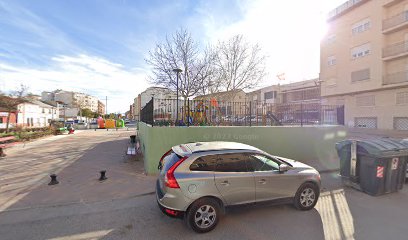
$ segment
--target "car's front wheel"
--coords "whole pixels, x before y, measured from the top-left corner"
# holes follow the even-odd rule
[[[207,198],[196,200],[189,209],[186,214],[186,221],[188,226],[196,232],[201,233],[209,232],[215,228],[218,223],[220,216],[221,211],[220,210],[220,206],[215,199]]]
[[[313,208],[316,204],[320,193],[319,189],[316,184],[310,183],[305,183],[301,185],[301,186],[298,190],[295,196],[294,200],[294,204],[297,209],[302,210],[309,210]]]

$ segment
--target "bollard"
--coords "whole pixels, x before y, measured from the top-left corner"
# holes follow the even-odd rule
[[[56,174],[52,174],[50,175],[51,179],[51,180],[48,185],[55,185],[59,183],[57,180],[57,175]]]
[[[106,170],[102,170],[101,172],[100,170],[100,176],[99,181],[103,181],[107,179],[106,174]]]

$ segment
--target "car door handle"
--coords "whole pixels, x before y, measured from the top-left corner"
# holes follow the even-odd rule
[[[266,180],[264,179],[260,179],[258,182],[261,184],[266,184]]]
[[[220,184],[224,186],[228,186],[231,184],[227,181],[224,181],[220,183]]]

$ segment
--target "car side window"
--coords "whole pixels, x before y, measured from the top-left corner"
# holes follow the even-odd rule
[[[217,155],[216,171],[219,172],[248,172],[248,169],[246,163],[247,156],[243,155],[245,154],[240,154],[236,153],[238,154],[225,154]]]
[[[214,171],[216,163],[216,156],[212,155],[208,155],[210,156],[205,156],[197,158],[190,166],[190,170],[193,171]]]
[[[279,170],[279,163],[273,159],[270,158],[264,155],[258,154],[251,154],[249,157],[249,164],[252,168],[253,171],[270,171]]]

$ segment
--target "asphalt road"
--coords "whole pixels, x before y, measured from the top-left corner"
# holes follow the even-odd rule
[[[322,174],[323,192],[316,208],[310,211],[303,212],[295,210],[291,205],[243,207],[228,211],[214,231],[204,234],[197,234],[186,227],[182,220],[169,218],[161,213],[157,206],[154,194],[148,193],[153,191],[154,178],[144,176],[137,166],[123,160],[123,153],[126,148],[126,139],[130,133],[85,131],[77,135],[36,144],[26,150],[31,154],[12,151],[7,161],[0,161],[0,201],[0,207],[0,240],[37,239],[222,239],[402,239],[407,239],[408,199],[408,184],[399,192],[377,197],[373,197],[342,185],[336,172]],[[110,178],[104,183],[97,182],[94,176],[88,177],[88,169],[96,170],[95,165],[112,168]],[[61,175],[61,184],[54,187],[47,187],[47,176],[36,176],[45,170],[56,171]],[[63,154],[57,154],[66,146],[70,146],[75,148]],[[82,145],[74,147],[76,143]]]
[[[50,207],[15,210],[0,213],[0,233],[1,239],[146,239],[291,239],[406,239],[406,222],[408,215],[406,208],[406,201],[408,197],[408,192],[406,188],[402,192],[376,197],[372,197],[360,192],[347,188],[327,192],[323,194],[316,209],[305,212],[297,211],[291,205],[275,206],[245,207],[228,211],[214,231],[206,234],[196,234],[186,227],[182,220],[169,218],[161,213],[157,207],[154,195],[149,195],[92,203],[79,203]]]

